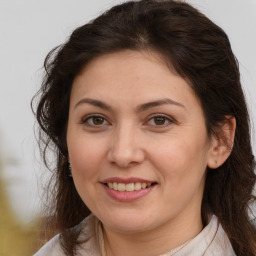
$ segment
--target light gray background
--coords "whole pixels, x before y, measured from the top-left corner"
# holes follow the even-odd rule
[[[41,175],[45,170],[39,158],[33,131],[34,118],[30,109],[30,100],[39,87],[42,76],[42,67],[45,56],[52,48],[64,42],[74,28],[85,23],[98,15],[103,11],[115,4],[121,2],[116,0],[21,0],[0,0],[0,149],[1,161],[4,165],[2,172],[7,184],[7,190],[11,205],[21,221],[25,223],[30,222],[39,211],[40,207],[39,195],[42,179]],[[254,99],[256,95],[256,0],[187,0],[193,5],[198,8],[210,18],[224,29],[229,36],[233,50],[239,61],[244,89],[248,99],[249,107],[254,125],[256,121],[256,104]],[[43,174],[43,178],[48,176]]]

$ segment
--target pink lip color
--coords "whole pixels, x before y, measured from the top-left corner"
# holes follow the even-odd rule
[[[131,191],[133,192],[122,191],[118,191],[111,189],[107,186],[103,184],[102,184],[105,190],[109,196],[115,200],[123,202],[129,202],[137,200],[148,194],[152,190],[154,186],[151,186],[147,188],[139,190]]]
[[[111,182],[111,183],[115,182],[127,184],[130,183],[134,183],[138,182],[143,183],[155,183],[153,182],[148,180],[144,180],[139,178],[132,178],[124,179],[116,177],[112,178],[110,178],[105,180],[101,183],[107,194],[113,199],[117,201],[124,202],[129,202],[137,200],[149,194],[154,187],[154,185],[150,186],[150,187],[130,192],[126,191],[117,191],[108,187],[108,186],[103,183],[106,183]]]

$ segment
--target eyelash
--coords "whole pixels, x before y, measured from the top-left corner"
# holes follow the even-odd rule
[[[168,122],[167,124],[159,125],[150,125],[150,126],[159,128],[163,128],[168,126],[169,125],[176,122],[175,121],[173,118],[172,118],[168,116],[161,114],[155,114],[151,116],[150,117],[146,123],[149,123],[150,120],[154,120],[156,118],[163,118],[164,120],[164,122]]]
[[[92,122],[94,118],[100,118],[104,121],[102,122],[106,122],[109,123],[105,117],[101,115],[95,114],[91,114],[93,115],[86,116],[86,117],[82,119],[81,124],[83,124],[90,127],[100,128],[100,127],[104,126],[104,124],[102,125],[89,124],[89,120],[92,120]]]
[[[146,122],[145,121],[146,125],[148,123],[151,127],[162,128],[166,127],[171,124],[176,122],[175,121],[173,118],[172,118],[168,116],[161,114],[155,114],[151,116],[150,116]],[[103,122],[108,122],[106,123],[110,124],[109,122],[104,116],[96,114],[91,114],[93,115],[86,116],[86,117],[82,119],[81,124],[83,124],[89,127],[98,128],[100,128],[106,125],[107,124],[102,124],[98,125],[94,124],[89,124],[89,120],[92,120],[92,122],[94,118],[101,118]],[[150,121],[155,119],[156,118],[162,118],[164,122],[164,124],[157,125],[155,124],[149,124]],[[167,124],[165,123],[168,122]]]

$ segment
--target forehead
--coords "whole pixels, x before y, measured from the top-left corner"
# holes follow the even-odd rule
[[[104,76],[104,78],[119,79],[119,81],[123,74],[123,79],[129,79],[128,75],[133,76],[137,75],[137,78],[150,79],[151,75],[169,74],[171,73],[175,75],[174,68],[172,72],[170,67],[169,69],[163,57],[159,54],[153,51],[148,51],[123,50],[117,52],[101,55],[95,58],[85,65],[85,66],[81,71],[76,77],[76,79],[82,76],[88,78],[88,74],[100,74]],[[152,73],[153,69],[155,72]],[[111,76],[114,74],[116,76]]]
[[[84,95],[96,97],[103,99],[107,97],[113,102],[117,100],[128,100],[130,97],[134,102],[139,99],[139,100],[146,101],[155,100],[155,98],[166,98],[166,96],[170,96],[174,100],[180,100],[184,102],[193,102],[198,104],[198,101],[191,86],[181,77],[171,70],[161,56],[153,52],[146,51],[142,52],[126,50],[97,57],[84,67],[80,73],[75,78],[73,85],[71,98],[76,98],[76,101]]]

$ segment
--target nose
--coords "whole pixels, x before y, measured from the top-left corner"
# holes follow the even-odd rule
[[[131,166],[139,164],[143,162],[145,157],[145,153],[142,146],[140,142],[141,141],[139,131],[136,131],[136,128],[129,126],[125,126],[119,127],[114,133],[113,131],[113,136],[112,136],[108,153],[108,159],[111,163],[116,165],[122,168],[127,168]]]

